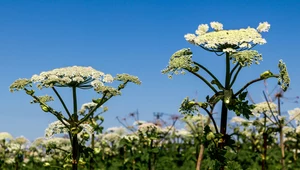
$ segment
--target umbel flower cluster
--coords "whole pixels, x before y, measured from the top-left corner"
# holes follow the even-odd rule
[[[109,91],[111,94],[118,95],[121,93],[113,87],[105,86],[106,83],[111,83],[115,80],[125,82],[131,82],[137,84],[142,84],[138,78],[138,77],[127,74],[119,74],[114,78],[109,74],[105,74],[100,71],[98,71],[91,67],[73,66],[72,67],[68,67],[55,69],[50,71],[42,72],[38,75],[37,74],[33,75],[31,79],[19,79],[14,82],[10,87],[10,92],[21,90],[28,86],[32,86],[32,83],[36,83],[36,84],[39,89],[46,88],[50,88],[55,86],[58,87],[75,87],[84,89],[88,89],[93,88],[97,92],[104,92]]]
[[[56,86],[57,87],[75,87],[85,89],[94,88],[94,90],[98,92],[102,92],[108,90],[114,91],[114,89],[108,88],[105,89],[104,86],[105,83],[111,83],[115,80],[125,82],[131,82],[137,84],[142,84],[138,78],[138,77],[127,74],[118,74],[115,78],[108,74],[104,74],[103,72],[95,70],[95,69],[91,67],[75,66],[70,67],[60,68],[44,72],[42,72],[38,75],[36,74],[31,77],[31,79],[19,79],[14,82],[10,87],[10,92],[21,90],[27,86],[31,86],[32,83],[36,83],[39,89],[52,87]]]
[[[237,30],[223,30],[223,24],[216,22],[211,22],[210,25],[213,30],[214,31],[208,32],[209,28],[208,24],[200,24],[194,34],[189,33],[184,36],[186,40],[192,44],[199,46],[209,51],[216,52],[234,52],[252,48],[254,45],[259,44],[261,45],[266,43],[266,40],[261,36],[260,32],[268,32],[270,25],[266,22],[260,23],[256,29],[250,27]]]

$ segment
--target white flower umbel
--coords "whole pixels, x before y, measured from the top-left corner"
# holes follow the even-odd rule
[[[87,88],[91,88],[93,87],[91,83],[92,81],[97,80],[101,81],[103,83],[111,83],[112,81],[112,76],[108,74],[104,74],[103,72],[95,70],[95,69],[91,67],[73,66],[72,67],[68,67],[55,69],[50,71],[43,72],[38,75],[33,75],[31,79],[32,82],[37,83],[37,85],[40,89],[42,88],[46,88],[55,86],[62,87],[72,87]]]
[[[250,121],[238,116],[234,116],[231,120],[232,123],[243,124],[247,123],[251,123],[253,121]]]
[[[267,102],[260,102],[262,103],[255,104],[255,108],[252,110],[253,114],[260,114],[265,113],[268,115],[266,116],[271,116],[271,112],[272,111],[275,117],[278,114],[277,109],[277,105],[275,103],[271,102],[270,101],[268,106],[268,104]],[[269,108],[269,104],[270,106]],[[270,112],[270,108],[271,110]]]
[[[12,140],[13,138],[13,136],[7,132],[0,132],[0,140]]]
[[[294,132],[294,128],[293,127],[285,126],[282,128],[282,132],[285,134],[289,133],[290,132]]]
[[[266,43],[266,41],[259,32],[267,32],[271,26],[267,22],[261,23],[257,29],[249,27],[236,30],[223,30],[223,25],[218,22],[211,22],[210,26],[212,27],[214,31],[209,32],[205,24],[200,25],[196,31],[196,35],[194,34],[187,34],[184,36],[186,40],[192,44],[199,46],[209,51],[218,52],[239,51],[248,49],[257,44],[261,45]]]
[[[45,136],[46,138],[50,138],[54,135],[59,134],[69,134],[70,130],[67,128],[66,128],[64,124],[63,125],[60,121],[56,121],[48,125],[45,131]],[[81,130],[78,132],[77,132],[79,137],[84,133],[88,133],[90,135],[94,133],[94,129],[88,124],[84,123],[80,125],[79,126]],[[65,124],[69,125],[66,121]]]
[[[259,23],[259,27],[258,25],[257,30],[259,32],[268,32],[270,28],[270,24],[267,22],[262,22],[264,23]]]
[[[300,121],[300,108],[296,108],[292,110],[289,110],[288,113],[290,117],[290,120],[295,120],[298,124]]]
[[[222,24],[218,22],[211,22],[210,25],[215,31],[219,31],[223,30],[223,24]]]

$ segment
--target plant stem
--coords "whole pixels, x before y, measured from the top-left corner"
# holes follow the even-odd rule
[[[218,77],[213,76],[215,75],[211,73],[207,68],[200,64],[196,62],[193,62],[193,63],[201,68],[209,74],[217,83],[217,84],[223,88],[224,88],[220,82],[217,78]]]
[[[240,64],[239,67],[236,73],[235,74],[233,79],[230,84],[230,87],[232,87],[239,73],[242,68],[242,67]]]
[[[280,136],[280,140],[281,156],[281,160],[282,170],[285,170],[285,159],[284,161],[285,157],[284,143],[283,136],[283,125],[284,121],[283,123],[279,118],[279,124]],[[281,106],[280,97],[277,98],[278,104],[278,115],[281,116],[281,109],[280,104]]]
[[[80,155],[79,150],[79,146],[77,133],[73,134],[71,134],[72,140],[72,170],[77,170],[78,168],[78,163]],[[77,106],[77,100],[76,87],[72,87],[73,97],[73,113],[72,118],[73,116],[73,121],[71,125],[72,128],[77,128],[78,119]]]
[[[70,118],[71,120],[72,118],[72,117],[66,105],[60,95],[54,87],[52,87],[52,89],[55,93],[59,99],[63,106],[66,112]]]
[[[212,92],[213,90],[215,94],[216,93],[219,92],[209,83],[211,82],[208,82],[205,78],[198,74],[192,71],[188,70],[186,70],[193,74],[197,77],[201,79],[207,86],[211,88]]]
[[[233,95],[236,97],[237,96],[244,91],[247,87],[256,82],[258,82],[266,79],[264,78],[258,78],[256,79],[255,79],[249,82],[245,85],[237,92]],[[273,75],[269,77],[267,78],[276,78],[279,76],[277,75]]]
[[[224,101],[222,101],[222,105],[221,120],[221,124],[220,129],[221,127],[220,131],[223,136],[223,138],[224,138],[226,134],[227,124],[228,110],[226,106]],[[231,80],[230,71],[230,60],[229,53],[226,53],[226,73],[225,77],[226,75],[225,84],[225,90],[230,90],[230,78]],[[225,143],[224,139],[220,146],[220,148],[223,148]]]

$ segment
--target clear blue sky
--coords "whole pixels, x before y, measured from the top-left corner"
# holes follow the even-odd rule
[[[1,82],[0,86],[1,100],[0,131],[8,131],[15,137],[23,135],[30,139],[44,135],[44,130],[56,117],[41,111],[38,106],[29,104],[31,99],[24,92],[10,93],[8,87],[14,80],[24,77],[29,78],[34,74],[60,67],[77,65],[86,66],[91,66],[96,69],[114,75],[124,72],[138,76],[142,81],[142,86],[130,85],[123,92],[122,96],[114,98],[106,104],[110,109],[105,114],[105,128],[113,126],[119,126],[115,116],[125,117],[128,113],[138,109],[142,120],[153,120],[152,112],[178,113],[178,107],[185,96],[195,97],[197,92],[199,101],[211,92],[200,81],[191,75],[177,76],[170,80],[160,72],[167,64],[171,55],[177,50],[189,46],[194,52],[194,59],[208,67],[221,78],[224,74],[224,57],[220,57],[203,50],[186,42],[183,36],[187,33],[193,33],[199,24],[217,21],[224,24],[224,29],[232,29],[245,28],[249,26],[256,28],[260,22],[268,21],[271,25],[270,31],[263,34],[267,41],[265,45],[254,48],[263,54],[264,60],[261,65],[243,69],[237,87],[250,80],[258,77],[260,73],[269,69],[277,73],[277,64],[279,59],[283,59],[287,63],[290,74],[292,90],[286,95],[294,97],[299,94],[300,87],[299,74],[299,66],[300,60],[298,52],[300,35],[299,31],[300,25],[300,1],[294,1],[216,1],[174,1],[163,1],[159,0],[145,1],[138,0],[132,1],[124,0],[98,1],[94,0],[84,1],[9,1],[0,0],[0,64]],[[263,83],[259,83],[250,89],[252,96],[259,102],[263,101],[262,97]],[[82,97],[79,102],[88,102],[96,94],[90,93],[81,93]],[[285,110],[300,106],[286,102],[283,106]],[[71,99],[67,89],[62,89],[65,100]],[[274,87],[276,81],[270,81],[270,88]],[[50,94],[50,91],[45,91],[45,93]],[[54,106],[59,107],[57,102]]]

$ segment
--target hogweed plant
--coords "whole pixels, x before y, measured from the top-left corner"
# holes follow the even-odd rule
[[[188,98],[184,99],[180,110],[186,113],[194,113],[198,108],[207,109],[212,109],[218,102],[222,102],[220,128],[216,130],[215,136],[220,138],[215,151],[224,150],[221,154],[226,152],[226,146],[232,146],[230,137],[227,133],[227,119],[228,111],[233,111],[237,115],[244,115],[247,119],[252,114],[251,110],[255,107],[249,103],[246,98],[247,94],[246,88],[257,82],[271,78],[278,78],[278,83],[285,92],[290,85],[290,80],[285,63],[281,59],[278,64],[279,70],[279,74],[274,74],[269,70],[262,73],[255,79],[250,81],[240,88],[238,89],[233,89],[235,83],[241,70],[254,64],[259,64],[263,59],[261,54],[257,51],[252,49],[257,45],[262,45],[266,43],[266,41],[262,36],[262,32],[267,32],[270,28],[270,24],[266,22],[260,23],[256,29],[251,27],[234,30],[224,30],[222,24],[218,22],[211,22],[210,25],[213,30],[210,33],[208,24],[201,24],[196,31],[195,34],[187,34],[184,36],[187,41],[192,44],[198,46],[206,51],[214,53],[218,56],[224,56],[225,60],[225,82],[221,83],[217,77],[207,68],[193,59],[193,52],[188,48],[181,49],[173,54],[169,61],[169,65],[161,72],[164,74],[168,74],[171,79],[173,75],[182,74],[189,72],[198,78],[210,88],[214,94],[206,97],[206,101],[202,102],[197,102],[189,100]],[[220,169],[224,169],[226,163],[225,159],[221,161]],[[209,76],[208,78],[204,77],[203,73],[205,73]],[[214,123],[215,122],[213,116],[209,115]]]
[[[67,129],[72,148],[72,170],[78,170],[78,163],[80,156],[80,151],[79,134],[82,130],[82,127],[84,123],[89,120],[96,110],[113,97],[121,94],[121,90],[130,82],[138,85],[142,83],[137,77],[127,74],[118,74],[114,78],[110,74],[106,74],[91,67],[73,66],[71,67],[60,68],[49,71],[43,72],[38,75],[34,75],[29,79],[19,79],[12,83],[10,87],[11,92],[23,90],[30,96],[33,98],[33,103],[38,103],[43,111],[53,114],[63,126]],[[78,98],[77,93],[78,89],[89,90],[87,89],[92,89],[101,96],[91,101],[96,104],[86,113],[80,114],[77,100]],[[52,96],[37,96],[33,86],[34,83],[39,91],[45,88],[51,88],[63,106],[65,114],[61,111],[54,110],[48,103],[54,99]],[[57,89],[58,88],[70,88],[72,91],[73,106],[72,110],[66,106],[65,102],[62,98]],[[121,82],[117,88],[106,85],[119,80]]]

